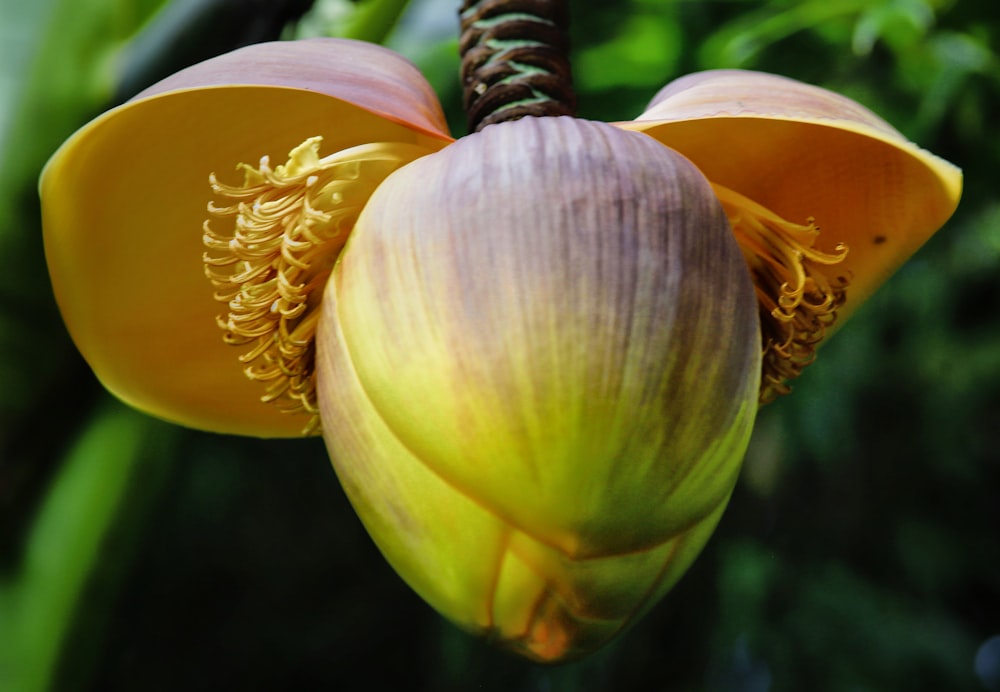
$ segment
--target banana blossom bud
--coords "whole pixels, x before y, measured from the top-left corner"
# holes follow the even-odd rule
[[[756,411],[760,358],[755,299],[745,264],[711,186],[688,161],[650,139],[606,125],[563,117],[521,120],[492,126],[393,173],[372,195],[326,288],[317,340],[321,419],[333,462],[354,505],[388,559],[422,596],[448,617],[544,661],[579,654],[606,642],[660,597],[678,578],[706,541],[733,487]]]
[[[57,300],[73,340],[104,384],[124,401],[170,421],[219,432],[263,436],[323,433],[339,478],[377,545],[412,587],[447,617],[542,661],[581,655],[620,633],[671,587],[705,544],[732,491],[757,405],[785,392],[824,338],[952,214],[962,187],[959,170],[915,146],[865,108],[827,91],[770,75],[731,71],[694,74],[667,86],[637,120],[612,125],[567,118],[523,119],[453,141],[434,93],[413,66],[384,48],[351,41],[319,39],[252,46],[183,70],[83,127],[52,157],[40,180],[46,253]]]

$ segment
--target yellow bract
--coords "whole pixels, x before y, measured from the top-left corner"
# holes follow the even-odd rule
[[[646,133],[691,159],[712,182],[734,191],[782,218],[799,224],[813,218],[820,231],[814,245],[818,251],[835,256],[843,245],[849,252],[837,269],[850,283],[835,328],[860,305],[953,214],[960,197],[962,174],[955,166],[909,142],[890,125],[858,103],[829,91],[779,76],[739,70],[717,70],[685,76],[665,87],[638,119],[617,125]]]
[[[224,342],[215,320],[225,310],[213,297],[213,287],[204,277],[202,228],[211,194],[207,178],[213,171],[223,178],[241,162],[255,162],[265,155],[279,161],[309,136],[321,136],[329,153],[376,142],[435,151],[451,141],[434,94],[410,63],[380,47],[349,41],[320,40],[259,45],[190,68],[88,124],[67,141],[48,163],[40,183],[46,255],[57,301],[74,342],[106,387],[129,404],[170,421],[209,430],[256,436],[300,436],[310,416],[284,414],[278,407],[260,401],[265,387],[245,376],[236,350]],[[402,120],[406,112],[412,113],[413,123]]]

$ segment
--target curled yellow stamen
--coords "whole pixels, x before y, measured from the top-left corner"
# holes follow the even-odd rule
[[[759,403],[764,404],[790,391],[787,381],[796,378],[815,358],[815,351],[844,301],[848,279],[831,268],[844,260],[849,248],[839,243],[831,254],[812,247],[820,231],[811,218],[803,226],[787,221],[768,209],[730,189],[713,183],[713,187],[722,204],[752,275],[759,304],[762,335],[763,365]]]
[[[216,319],[226,343],[250,348],[238,357],[247,377],[267,384],[261,401],[274,403],[287,412],[309,415],[303,434],[313,434],[320,430],[314,368],[314,340],[323,288],[357,218],[373,191],[393,171],[429,151],[415,145],[378,143],[353,147],[324,158],[319,158],[320,137],[312,137],[291,151],[287,162],[272,169],[266,156],[257,168],[241,163],[237,168],[245,175],[242,185],[227,185],[218,181],[214,173],[210,177],[211,191],[227,203],[207,205],[210,218],[203,223],[205,252],[203,258],[206,274],[215,288],[215,299],[228,305],[228,313]],[[225,232],[212,228],[225,224]]]

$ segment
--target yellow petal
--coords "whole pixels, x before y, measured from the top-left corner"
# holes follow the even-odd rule
[[[820,88],[774,75],[736,70],[721,70],[688,75],[666,86],[638,119],[618,126],[644,132],[688,157],[713,181],[741,194],[792,223],[805,224],[812,218],[820,231],[815,247],[823,253],[838,254],[838,243],[848,246],[847,256],[836,272],[845,272],[849,281],[845,304],[839,311],[838,326],[954,213],[962,189],[961,173],[955,166],[914,145],[882,119],[852,100]]]
[[[395,172],[376,190],[361,216],[327,287],[317,339],[320,402],[325,436],[335,467],[373,538],[413,587],[446,615],[545,660],[574,655],[608,640],[671,586],[707,539],[733,487],[756,408],[760,353],[755,300],[746,267],[712,188],[690,163],[649,139],[602,124],[563,118],[528,118],[492,126]]]
[[[326,153],[374,142],[416,145],[433,152],[450,142],[434,93],[412,65],[385,49],[355,41],[323,40],[254,45],[187,69],[97,118],[72,136],[49,161],[40,182],[46,254],[56,297],[69,331],[81,352],[107,388],[133,406],[177,423],[224,432],[262,436],[299,435],[304,425],[303,416],[289,416],[261,401],[261,385],[244,377],[238,351],[224,343],[215,318],[225,310],[215,299],[202,265],[202,227],[212,193],[208,180],[213,171],[223,180],[238,178],[237,164],[257,162],[263,155],[282,162],[291,150],[309,137],[322,136]]]

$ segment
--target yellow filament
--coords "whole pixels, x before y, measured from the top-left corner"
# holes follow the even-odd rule
[[[844,260],[849,248],[839,243],[831,255],[812,247],[820,231],[811,218],[806,225],[795,224],[734,191],[713,183],[713,189],[720,200],[751,272],[759,304],[762,335],[763,367],[759,403],[764,404],[790,391],[787,381],[796,378],[815,358],[815,351],[844,301],[848,279],[830,269]]]
[[[203,258],[206,274],[215,288],[215,299],[228,305],[228,313],[216,319],[227,344],[250,347],[238,359],[247,377],[267,384],[261,401],[272,402],[287,412],[309,415],[303,434],[314,434],[319,430],[314,341],[323,288],[357,218],[373,191],[392,171],[429,152],[412,144],[376,143],[354,147],[320,159],[321,137],[311,137],[291,151],[287,162],[272,169],[266,156],[257,168],[241,163],[238,167],[245,177],[241,185],[219,183],[214,173],[210,177],[211,191],[226,202],[208,204],[209,219],[203,224],[205,252]]]

